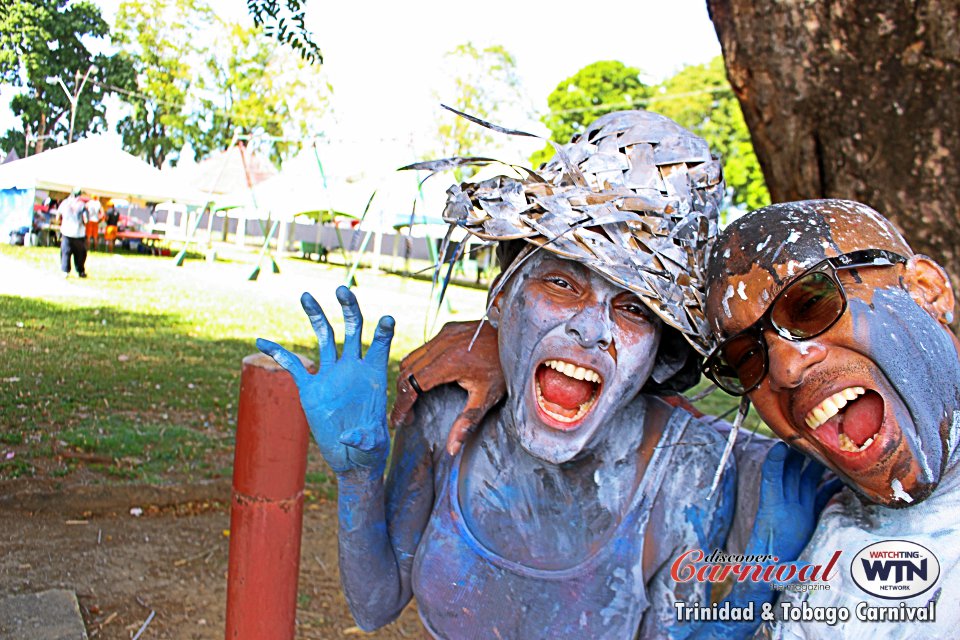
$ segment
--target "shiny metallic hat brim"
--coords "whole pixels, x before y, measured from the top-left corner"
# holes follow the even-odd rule
[[[611,281],[637,294],[654,313],[670,326],[678,329],[698,352],[706,356],[713,343],[704,315],[704,256],[709,241],[715,237],[724,190],[721,164],[711,156],[707,143],[664,116],[646,111],[613,112],[598,119],[568,145],[556,146],[556,157],[538,171],[523,169],[520,178],[501,176],[478,182],[469,182],[450,187],[443,219],[486,241],[522,240],[563,257],[581,262]],[[419,169],[447,168],[460,159],[448,159],[409,166]],[[531,135],[509,130],[469,117],[473,121],[507,133]]]

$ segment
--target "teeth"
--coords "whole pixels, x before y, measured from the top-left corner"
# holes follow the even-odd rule
[[[839,433],[839,441],[841,450],[854,453],[863,452],[873,444],[875,438],[873,437],[868,438],[863,444],[858,447],[852,439],[844,433]]]
[[[825,409],[818,407],[813,410],[813,414],[818,424],[821,424],[827,420],[828,416]]]
[[[579,380],[584,380],[598,384],[602,381],[599,373],[581,366],[577,366],[571,363],[558,360],[547,360],[544,364],[549,367],[572,378]]]
[[[841,450],[851,452],[856,452],[859,450],[855,443],[844,433],[841,432],[839,435],[839,441]]]
[[[808,427],[814,430],[833,417],[850,401],[865,393],[864,387],[851,387],[843,390],[823,400],[819,405],[809,412],[804,419]],[[857,451],[851,440],[852,450]]]

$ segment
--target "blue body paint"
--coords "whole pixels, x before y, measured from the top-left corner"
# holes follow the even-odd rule
[[[960,361],[950,336],[901,288],[877,289],[870,305],[860,300],[851,300],[850,311],[853,317],[854,336],[864,347],[865,354],[877,365],[896,394],[900,404],[894,406],[898,425],[914,457],[918,461],[920,485],[911,497],[915,500],[923,499],[933,491],[946,468],[956,465],[956,451],[947,449],[955,413],[960,407]]]
[[[299,387],[304,408],[322,453],[337,474],[341,579],[350,608],[361,629],[374,629],[394,619],[415,593],[425,625],[441,636],[532,637],[546,632],[561,637],[643,636],[660,638],[674,624],[674,599],[705,600],[710,596],[704,583],[675,584],[663,573],[645,575],[644,545],[655,544],[654,566],[668,565],[675,548],[723,542],[732,517],[733,473],[726,474],[720,494],[709,502],[704,501],[723,445],[723,437],[703,425],[686,426],[689,415],[662,408],[650,415],[646,397],[631,395],[643,381],[633,381],[613,398],[605,420],[599,422],[574,457],[558,464],[531,454],[515,422],[525,411],[510,412],[510,402],[491,413],[484,427],[455,459],[444,452],[445,435],[464,400],[459,390],[443,389],[426,394],[418,405],[414,423],[398,433],[392,465],[385,482],[382,473],[388,443],[385,434],[385,361],[392,323],[381,321],[382,340],[361,359],[358,343],[360,324],[355,320],[339,361],[330,346],[331,333],[319,307],[305,297],[304,306],[319,336],[323,367],[317,377],[298,370],[287,352],[263,340],[260,347],[290,369]],[[619,365],[633,363],[628,348],[618,352]],[[342,296],[345,309],[356,304],[351,296]],[[613,394],[615,376],[603,370]],[[576,339],[589,340],[581,326]],[[636,361],[648,373],[652,364]]]

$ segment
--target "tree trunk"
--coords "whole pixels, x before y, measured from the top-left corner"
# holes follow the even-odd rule
[[[706,0],[722,48],[728,76],[739,99],[773,202],[824,197],[854,199],[868,204],[896,222],[916,252],[928,254],[942,264],[950,274],[956,292],[960,281],[960,0],[894,0],[880,4],[858,0]]]

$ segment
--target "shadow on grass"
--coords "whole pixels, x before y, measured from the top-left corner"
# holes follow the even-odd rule
[[[230,474],[242,358],[256,351],[253,340],[219,339],[202,334],[203,329],[175,313],[135,313],[108,306],[75,306],[0,295],[0,480],[21,476],[67,477],[80,467],[94,471],[103,478],[161,483],[191,481]],[[286,344],[293,350],[315,358],[316,345]],[[392,395],[399,357],[391,361],[390,388]]]

